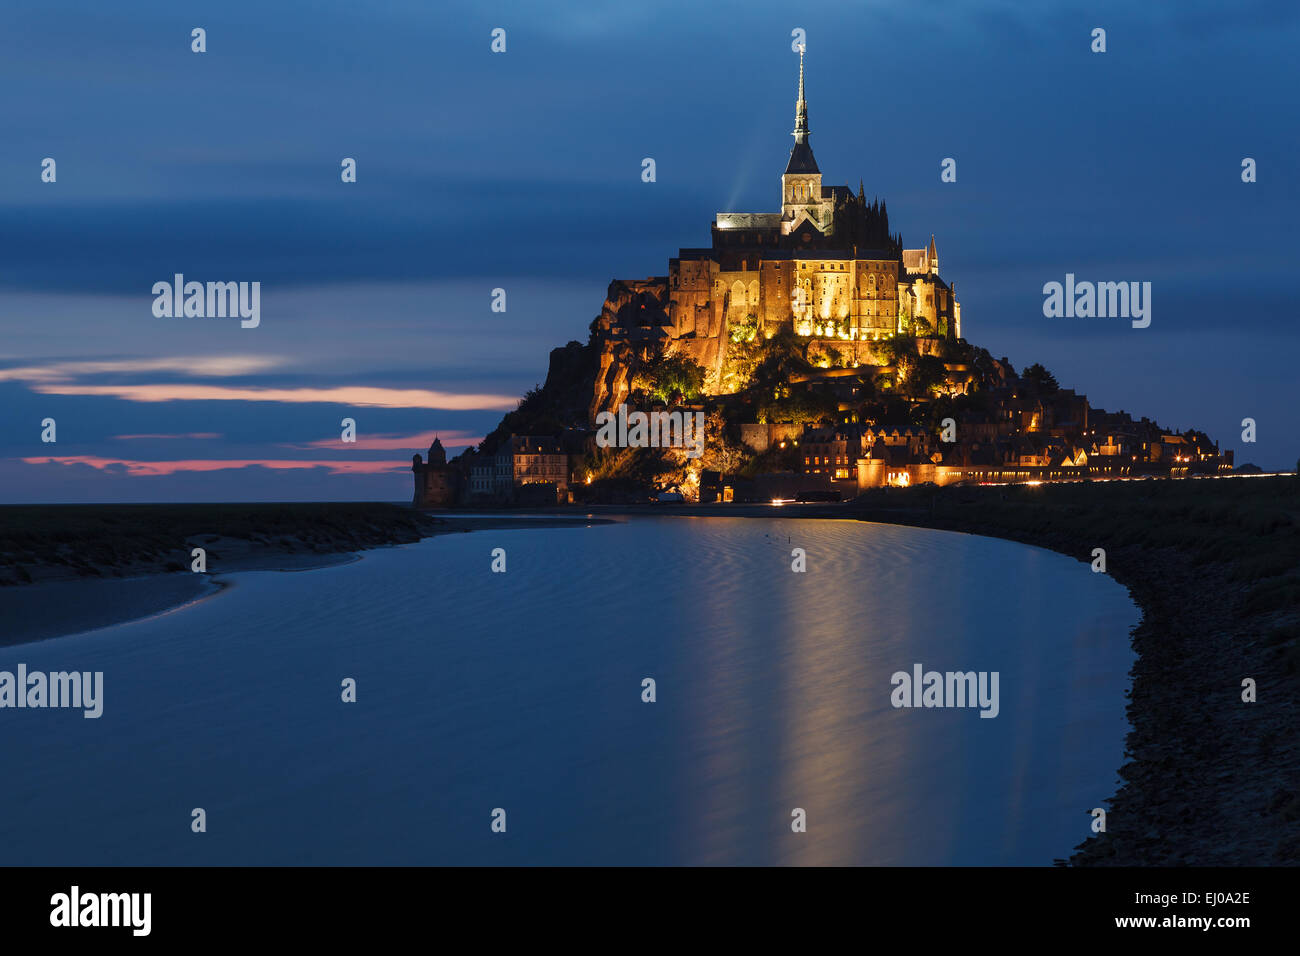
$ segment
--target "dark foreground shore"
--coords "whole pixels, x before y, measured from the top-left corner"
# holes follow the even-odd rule
[[[150,573],[191,571],[193,548],[204,548],[209,572],[246,568],[267,557],[326,555],[415,541],[438,530],[442,521],[397,505],[378,503],[197,503],[191,504],[0,506],[0,586],[82,578],[130,577]]]

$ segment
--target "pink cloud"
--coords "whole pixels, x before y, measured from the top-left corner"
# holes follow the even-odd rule
[[[486,394],[441,392],[432,390],[352,386],[325,388],[277,388],[235,387],[189,384],[119,385],[80,385],[53,383],[34,385],[33,390],[43,394],[105,396],[137,402],[198,401],[241,401],[295,403],[331,403],[357,407],[411,408],[446,410],[511,410],[517,405],[517,397]]]
[[[202,377],[230,377],[262,373],[285,363],[280,359],[256,355],[228,355],[94,360],[57,362],[47,365],[13,367],[0,370],[0,381],[63,382],[82,375],[137,373],[164,371],[181,372]]]
[[[404,472],[411,466],[403,462],[373,461],[267,459],[192,459],[161,461],[144,461],[82,455],[58,457],[32,457],[20,459],[27,464],[87,465],[101,471],[114,467],[124,467],[130,476],[162,476],[185,472],[208,472],[257,466],[276,470],[303,469],[327,467],[331,474],[381,474]]]

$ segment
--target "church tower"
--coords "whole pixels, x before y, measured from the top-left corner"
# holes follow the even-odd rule
[[[800,66],[795,128],[793,134],[795,141],[786,170],[782,177],[782,234],[789,234],[803,217],[808,217],[821,232],[829,232],[830,222],[823,222],[821,175],[808,141],[807,106],[805,96],[804,59],[804,46],[800,45]]]

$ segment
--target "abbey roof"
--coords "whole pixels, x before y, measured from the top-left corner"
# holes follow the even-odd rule
[[[809,144],[805,141],[796,143],[791,152],[789,161],[785,171],[786,174],[819,174],[820,172]]]

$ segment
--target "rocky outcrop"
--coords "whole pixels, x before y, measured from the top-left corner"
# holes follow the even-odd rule
[[[595,352],[594,367],[586,412],[589,422],[600,412],[614,410],[629,394],[631,377],[638,365],[663,352],[674,337],[669,316],[668,281],[666,277],[653,277],[642,280],[614,280],[610,285],[600,314],[593,324],[591,347]]]
[[[644,280],[615,280],[610,283],[598,323],[604,331],[621,330],[628,334],[638,329],[655,330],[670,326],[667,277],[652,277]]]
[[[630,390],[629,369],[634,359],[631,348],[625,343],[605,339],[598,357],[598,363],[587,418],[593,422],[598,412],[615,410],[620,403],[625,401]]]

